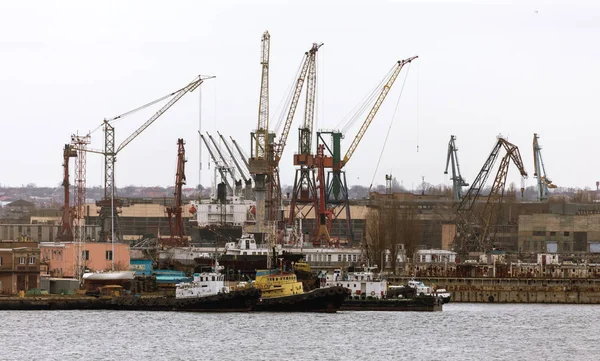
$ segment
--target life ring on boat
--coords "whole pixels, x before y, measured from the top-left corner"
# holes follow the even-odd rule
[[[375,292],[373,291],[372,290],[370,294],[372,295],[370,296],[375,296]]]

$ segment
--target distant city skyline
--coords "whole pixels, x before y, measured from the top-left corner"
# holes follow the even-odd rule
[[[393,174],[407,189],[416,189],[422,180],[434,185],[451,185],[450,176],[443,174],[449,137],[456,134],[461,171],[469,184],[475,178],[500,133],[519,146],[529,176],[525,185],[534,186],[532,141],[534,133],[538,133],[548,177],[559,186],[594,189],[599,176],[593,166],[598,129],[596,100],[599,94],[600,74],[596,69],[600,56],[594,45],[600,30],[600,4],[590,1],[560,2],[446,2],[374,1],[370,3],[297,1],[264,5],[225,1],[218,2],[184,1],[166,4],[158,1],[143,2],[143,7],[127,2],[95,4],[68,1],[57,3],[33,2],[3,2],[0,17],[0,52],[4,65],[0,71],[0,95],[4,101],[0,184],[14,186],[31,183],[54,187],[62,182],[62,148],[73,133],[85,134],[101,125],[102,120],[128,111],[184,86],[199,74],[217,76],[177,103],[119,154],[115,172],[116,187],[131,185],[168,187],[174,184],[178,137],[186,140],[188,186],[210,185],[212,176],[207,151],[203,151],[202,179],[199,179],[198,136],[200,93],[202,97],[202,130],[234,137],[249,155],[250,132],[256,128],[260,79],[260,36],[267,29],[271,35],[270,94],[271,130],[282,112],[281,105],[303,55],[313,42],[324,42],[318,56],[318,102],[315,129],[334,129],[398,60],[418,54],[419,58],[402,72],[346,169],[349,185],[385,184],[384,174]],[[293,184],[292,156],[297,150],[297,130],[303,119],[303,97],[290,132],[280,168],[282,184]],[[157,105],[114,123],[117,145],[149,118],[161,105]],[[88,154],[88,187],[103,185],[102,156]],[[345,152],[364,118],[364,113],[347,133],[341,148]],[[91,148],[103,148],[103,131],[93,131]],[[511,165],[509,181],[521,186],[517,169]],[[376,173],[376,165],[391,122],[390,136]],[[405,78],[403,94],[398,98]]]

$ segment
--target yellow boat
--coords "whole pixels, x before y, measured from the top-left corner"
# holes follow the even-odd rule
[[[262,293],[262,298],[268,298],[281,297],[295,295],[304,293],[302,282],[299,282],[295,274],[283,272],[278,269],[273,270],[257,270],[256,272],[255,287],[260,289]]]
[[[279,312],[336,312],[341,306],[344,300],[348,295],[348,289],[338,286],[330,287],[326,289],[316,289],[305,293],[303,287],[303,283],[298,281],[295,273],[284,272],[280,269],[274,269],[272,270],[257,270],[255,280],[252,285],[261,290],[262,297],[259,301],[253,308],[254,311]]]

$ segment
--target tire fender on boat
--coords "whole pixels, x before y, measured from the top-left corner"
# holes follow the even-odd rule
[[[370,295],[371,293],[371,296],[375,296],[375,291],[371,291]]]

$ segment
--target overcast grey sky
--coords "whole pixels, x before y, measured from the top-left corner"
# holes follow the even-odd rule
[[[0,1],[0,95],[2,100],[1,185],[14,186],[35,182],[39,186],[57,186],[62,180],[62,147],[76,131],[83,134],[101,124],[103,118],[115,116],[182,87],[199,74],[218,76],[202,85],[202,129],[235,137],[249,153],[249,132],[256,127],[260,76],[260,39],[264,29],[271,33],[271,125],[278,117],[277,106],[291,84],[304,52],[315,42],[324,42],[318,57],[319,82],[316,128],[334,128],[398,60],[418,55],[410,70],[375,183],[384,184],[384,175],[391,172],[410,189],[422,180],[435,184],[450,184],[449,176],[443,174],[448,139],[452,133],[458,136],[459,156],[464,178],[473,181],[500,133],[519,146],[530,176],[527,185],[533,185],[532,136],[538,132],[548,176],[559,186],[593,187],[600,176],[596,169],[598,126],[600,5],[591,1],[559,1],[434,2],[376,1],[354,2],[298,1],[254,3],[222,1],[118,1],[106,2],[56,1]],[[121,152],[115,170],[117,185],[173,185],[178,137],[186,139],[188,186],[198,184],[198,125],[199,91],[187,95]],[[408,67],[404,69],[346,169],[349,184],[369,185]],[[297,150],[297,129],[303,114],[299,108],[281,164],[282,184],[293,183],[292,154]],[[115,123],[117,145],[154,113],[158,106]],[[102,184],[102,156],[88,155],[88,186]],[[92,134],[92,148],[103,147],[103,135],[101,129]],[[208,154],[204,152],[202,184],[209,185]],[[358,129],[358,123],[348,133],[342,146],[344,153]],[[518,171],[512,166],[508,178],[519,183]]]

